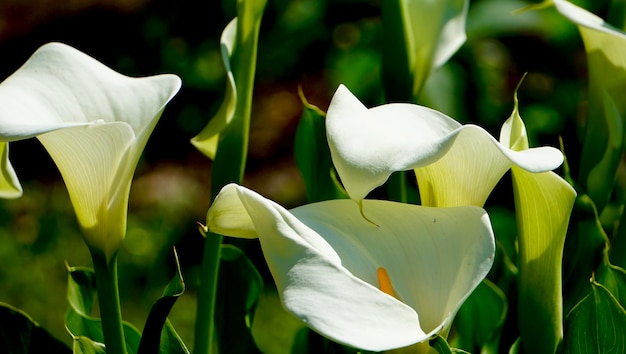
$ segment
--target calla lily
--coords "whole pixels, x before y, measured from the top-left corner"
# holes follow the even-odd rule
[[[246,188],[230,183],[221,190],[208,212],[207,227],[212,232],[234,237],[259,238],[266,259],[285,308],[314,330],[337,342],[361,349],[376,351],[393,349],[424,341],[448,328],[460,305],[487,274],[492,264],[495,250],[493,234],[487,213],[479,207],[432,208],[380,200],[364,200],[371,223],[361,216],[358,206],[350,200],[333,200],[305,205],[290,211]]]
[[[534,353],[554,353],[563,337],[562,268],[563,249],[570,216],[576,196],[576,190],[554,172],[532,173],[513,165],[512,175],[519,244],[519,308],[524,310],[519,312],[521,337],[525,349]],[[517,97],[515,95],[515,105],[513,113],[501,128],[500,143],[516,151],[526,151],[529,147],[525,126],[519,114]]]
[[[125,235],[127,207],[132,176],[144,147],[165,106],[181,87],[181,81],[176,75],[160,75],[143,78],[132,78],[119,74],[90,57],[69,46],[58,43],[49,43],[38,49],[26,63],[0,85],[0,140],[7,142],[34,137],[38,138],[56,163],[66,184],[78,221],[90,250],[110,258],[117,250]],[[11,175],[11,167],[5,153],[3,163],[4,176]]]
[[[564,0],[551,1],[559,13],[578,26],[587,54],[589,77],[589,93],[588,114],[581,158],[580,180],[600,212],[609,200],[615,182],[617,170],[625,145],[626,107],[623,98],[626,93],[626,40],[626,33],[611,26],[599,17]]]
[[[387,104],[368,109],[344,86],[340,86],[333,97],[327,112],[326,125],[329,144],[333,161],[343,184],[352,199],[361,202],[371,190],[383,184],[393,172],[414,169],[416,173],[423,205],[442,207],[468,205],[482,206],[493,188],[507,170],[514,166],[533,173],[549,171],[559,166],[563,160],[561,152],[553,147],[542,147],[516,151],[500,143],[484,129],[474,125],[461,125],[453,119],[437,111],[419,105],[399,103]]]

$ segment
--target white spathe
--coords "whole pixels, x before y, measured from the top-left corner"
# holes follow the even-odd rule
[[[493,232],[486,212],[479,207],[432,208],[379,200],[365,200],[362,205],[370,221],[363,218],[358,205],[350,200],[333,200],[305,205],[290,211],[250,190],[230,183],[218,194],[207,214],[207,227],[212,232],[234,237],[259,238],[265,258],[274,278],[284,306],[312,329],[337,342],[362,349],[376,351],[398,348],[421,342],[448,328],[461,304],[487,274],[493,262],[495,247]],[[379,267],[387,270],[396,298],[379,289],[377,274]]]
[[[385,182],[393,172],[415,169],[423,204],[430,206],[448,206],[471,205],[482,206],[492,189],[506,171],[514,165],[530,172],[542,172],[549,171],[559,166],[563,160],[561,152],[553,147],[539,147],[516,152],[502,144],[482,128],[471,124],[463,125],[440,112],[416,104],[396,103],[386,104],[368,109],[345,86],[340,85],[333,97],[326,116],[326,128],[332,158],[344,187],[352,199],[360,202],[372,190]]]

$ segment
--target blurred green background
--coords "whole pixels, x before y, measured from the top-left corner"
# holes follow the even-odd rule
[[[188,346],[192,344],[196,289],[203,241],[197,230],[196,221],[203,222],[210,202],[209,191],[211,162],[192,147],[188,140],[200,131],[220,105],[225,86],[219,46],[221,31],[236,14],[236,1],[94,0],[1,0],[0,5],[0,81],[12,73],[41,45],[54,40],[70,44],[118,71],[135,77],[168,72],[181,76],[184,86],[167,108],[147,146],[136,173],[131,193],[127,237],[119,258],[121,298],[124,318],[141,329],[151,305],[174,272],[171,247],[177,246],[187,289],[172,311],[170,318]],[[249,157],[244,184],[289,208],[305,203],[304,186],[293,159],[293,137],[302,108],[296,89],[301,84],[307,100],[325,110],[338,84],[343,82],[368,106],[384,103],[380,73],[382,44],[378,0],[268,0],[260,35]],[[529,131],[531,145],[558,145],[558,136],[563,136],[566,153],[575,172],[578,154],[580,129],[585,116],[586,62],[582,43],[575,27],[558,16],[553,9],[529,12],[513,16],[509,13],[531,2],[503,0],[472,0],[467,26],[468,40],[451,61],[431,76],[420,102],[444,112],[462,122],[476,123],[498,136],[500,126],[512,111],[512,92],[525,71],[529,73],[519,93],[521,114]],[[0,201],[0,300],[21,308],[60,339],[70,341],[63,324],[65,309],[66,262],[71,266],[90,265],[87,249],[83,244],[67,193],[56,168],[36,139],[11,144],[11,159],[25,189],[21,199]],[[487,201],[496,233],[512,232],[512,201],[499,197],[511,184],[506,178]],[[256,243],[250,240],[247,252],[269,282],[270,278]],[[607,1],[574,1],[605,18]]]

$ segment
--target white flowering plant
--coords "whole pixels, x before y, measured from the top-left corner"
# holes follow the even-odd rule
[[[55,41],[40,46],[21,66],[0,83],[0,194],[8,203],[30,195],[19,172],[23,157],[8,147],[36,137],[50,157],[64,182],[90,265],[65,265],[67,307],[59,320],[67,334],[63,339],[37,323],[37,314],[0,297],[0,352],[107,353],[111,354],[184,353],[577,353],[626,351],[626,247],[624,162],[626,105],[621,103],[621,90],[626,88],[626,6],[615,0],[605,5],[607,20],[569,1],[409,0],[331,4],[321,0],[285,1],[239,0],[223,9],[229,15],[210,63],[173,60],[168,74],[134,77],[124,75],[70,45]],[[221,72],[219,95],[212,100],[213,116],[194,128],[186,143],[208,165],[190,164],[188,170],[208,172],[200,184],[177,181],[154,185],[146,194],[166,196],[174,183],[186,209],[177,209],[175,200],[145,208],[132,207],[131,185],[145,149],[154,143],[170,153],[177,151],[175,133],[156,134],[160,122],[193,110],[207,101],[188,103],[184,110],[167,110],[187,88],[204,91],[199,77]],[[195,231],[163,242],[173,273],[162,294],[147,298],[140,284],[119,280],[131,269],[122,259],[141,248],[126,235],[135,228],[132,213],[143,213],[160,225],[167,223],[157,217],[171,210],[173,219],[186,220],[181,211],[194,209],[207,216],[191,226]],[[556,53],[564,32],[577,44],[577,66],[584,69],[574,85],[544,73],[513,67],[513,55],[529,50],[535,61],[548,61],[549,53],[515,42],[504,49],[506,38],[541,37]],[[309,44],[324,36],[331,37],[335,48],[320,80],[305,79],[274,96],[262,94],[267,72],[311,65]],[[280,141],[289,141],[289,163],[297,173],[297,186],[272,174],[252,173],[257,164],[276,171],[280,166],[256,148],[259,130],[278,131]],[[147,301],[141,325],[130,322],[121,296],[134,291]],[[547,93],[563,98],[552,106],[526,102]],[[150,230],[142,241],[153,251],[163,225]],[[190,267],[190,251],[172,251],[188,242],[201,247]],[[188,203],[201,190],[207,190],[208,203]],[[278,120],[296,116],[292,129],[280,129]],[[188,50],[179,40],[168,43],[179,53]],[[256,120],[263,108],[277,119]],[[1,219],[9,225],[19,225],[18,215]],[[348,9],[367,13],[355,22]],[[312,82],[323,83],[324,93],[318,96]],[[39,156],[31,156],[28,163],[39,167]],[[280,197],[298,191],[297,199]],[[179,326],[183,316],[192,326]]]

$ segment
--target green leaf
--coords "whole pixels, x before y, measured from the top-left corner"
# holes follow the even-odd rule
[[[218,312],[216,317],[218,345],[221,353],[259,353],[251,334],[252,314],[263,286],[262,278],[252,263],[240,249],[231,245],[222,245],[218,292],[216,306],[222,310]]]
[[[70,348],[54,337],[22,311],[10,305],[4,303],[0,303],[0,352],[6,353],[17,354],[56,353],[62,354],[71,353]]]
[[[565,334],[563,346],[564,352],[568,354],[587,353],[626,353],[626,312],[606,287],[592,280],[590,293],[572,309],[565,319]]]
[[[624,130],[621,113],[618,109],[613,98],[606,90],[603,89],[602,104],[592,112],[602,112],[601,117],[604,120],[594,118],[589,121],[599,121],[594,123],[588,123],[585,145],[583,145],[583,155],[581,158],[581,165],[589,170],[586,180],[580,178],[584,182],[590,196],[594,201],[599,210],[603,210],[607,203],[612,192],[616,177],[617,169],[619,165],[624,145]],[[601,155],[596,155],[598,148],[604,146],[604,150]],[[595,109],[590,104],[589,109]],[[604,128],[604,132],[597,131]],[[604,142],[598,145],[599,140]]]
[[[74,337],[73,350],[73,354],[106,354],[106,350],[104,344],[92,340],[86,337],[82,336]]]
[[[251,328],[252,334],[258,347],[263,353],[270,354],[285,353],[287,348],[291,348],[291,353],[296,354],[309,353],[309,334],[310,330],[297,318],[285,310],[281,303],[277,290],[273,284],[269,284],[264,287],[255,310]]]
[[[405,25],[402,19],[402,0],[390,0],[381,2],[381,18],[384,38],[383,45],[383,80],[384,82],[386,101],[401,101],[410,102],[414,100],[413,95],[413,78],[411,65],[408,52],[409,48],[406,44],[409,39],[405,29]]]
[[[497,353],[498,351],[500,332],[506,316],[508,306],[506,296],[496,285],[485,279],[474,291],[461,307],[455,318],[455,324],[457,331],[457,335],[451,343],[456,347],[462,348],[470,352],[491,353]]]
[[[464,350],[455,348],[451,348],[444,338],[440,336],[435,337],[437,338],[432,339],[429,341],[429,345],[440,354],[469,353],[465,351]]]
[[[602,260],[602,253],[606,246],[608,239],[600,223],[593,201],[586,195],[579,195],[575,202],[571,218],[573,222],[568,231],[564,247],[563,262],[563,281],[564,313],[566,314],[589,293],[588,281]]]
[[[624,269],[609,263],[608,259],[605,257],[595,274],[597,281],[604,286],[611,292],[622,307],[626,308],[626,272]]]
[[[74,341],[74,347],[78,346],[87,353],[91,353],[92,347],[85,338],[97,343],[104,343],[104,338],[102,328],[101,320],[91,316],[96,292],[95,274],[92,269],[84,267],[68,267],[68,289],[67,296],[70,306],[66,314],[65,320],[67,329]],[[132,354],[137,353],[141,336],[138,330],[130,323],[124,322],[123,327],[128,354]]]
[[[176,268],[175,274],[168,284],[163,294],[155,303],[152,307],[146,321],[139,346],[138,353],[143,354],[157,353],[170,354],[178,353],[185,354],[189,352],[182,340],[167,319],[167,317],[178,298],[183,294],[185,287],[181,272],[177,254],[174,248],[174,256]]]
[[[326,135],[325,122],[325,113],[315,106],[307,102],[302,92],[301,88],[299,88],[299,94],[304,106],[302,115],[296,131],[294,153],[296,162],[305,182],[308,203],[326,200],[344,198],[348,197],[337,182],[334,169],[331,158]]]

